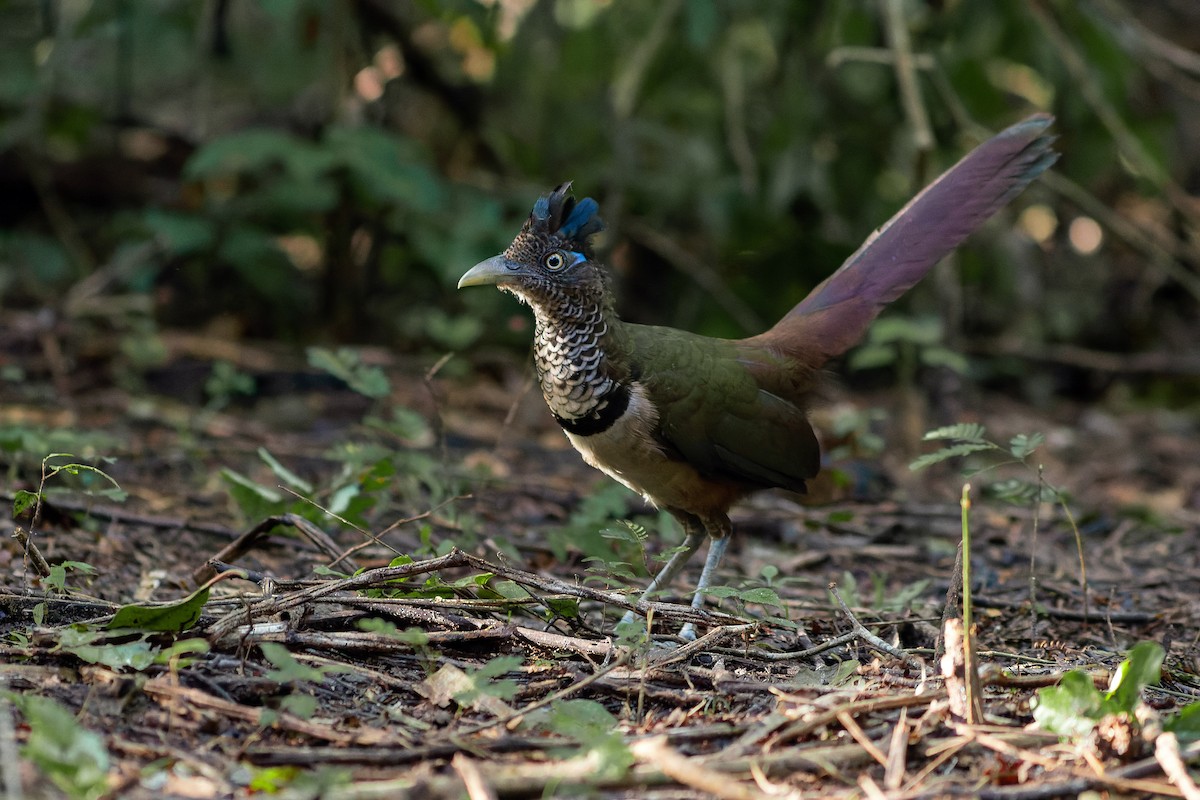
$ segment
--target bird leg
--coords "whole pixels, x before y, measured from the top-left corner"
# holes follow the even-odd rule
[[[683,524],[688,534],[682,545],[654,578],[642,594],[642,600],[649,600],[654,593],[672,581],[688,562],[704,540],[704,530],[703,525],[693,524],[689,521]],[[618,627],[633,621],[636,615],[632,610],[628,610],[618,623]]]
[[[732,532],[732,526],[727,516],[704,518],[682,512],[671,511],[685,528],[686,536],[683,544],[649,584],[641,599],[648,600],[652,594],[668,584],[683,568],[706,537],[710,539],[709,550],[691,602],[692,608],[698,610],[704,606],[704,590],[709,586],[722,559]],[[684,625],[679,635],[686,640],[696,639],[695,625],[689,622]],[[619,625],[631,623],[637,615],[631,609],[623,617]]]
[[[726,550],[732,531],[731,524],[727,517],[723,519],[704,519],[706,532],[710,534],[710,545],[702,571],[698,581],[691,605],[693,609],[698,610],[702,608],[704,601],[704,590],[709,586]],[[689,622],[684,625],[679,634],[681,638],[690,641],[696,638],[695,625]]]

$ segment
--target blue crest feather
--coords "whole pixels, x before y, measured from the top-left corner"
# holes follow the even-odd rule
[[[586,248],[589,237],[603,229],[605,225],[598,215],[598,203],[590,197],[577,202],[570,193],[571,183],[567,182],[558,186],[550,193],[539,198],[535,203],[528,224],[533,231],[546,236],[557,236],[566,240],[580,250]]]
[[[589,197],[579,202],[572,210],[567,218],[560,228],[559,233],[567,237],[576,238],[579,233],[592,219],[598,211],[598,203],[593,199]]]

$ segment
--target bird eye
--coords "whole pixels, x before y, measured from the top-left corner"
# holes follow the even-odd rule
[[[566,264],[566,259],[562,252],[558,251],[552,251],[543,257],[543,263],[546,268],[552,271],[557,271],[562,269]]]

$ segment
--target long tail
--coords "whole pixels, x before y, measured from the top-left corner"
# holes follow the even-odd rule
[[[1008,128],[975,148],[914,198],[859,248],[839,269],[817,287],[770,330],[754,339],[816,366],[857,344],[877,314],[921,279],[928,270],[1057,160],[1058,154],[1050,147],[1055,137],[1045,134],[1054,117],[1038,113]]]

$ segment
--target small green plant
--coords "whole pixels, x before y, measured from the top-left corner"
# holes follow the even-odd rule
[[[19,518],[27,514],[31,516],[31,525],[36,525],[40,515],[42,504],[46,501],[47,483],[58,476],[73,476],[79,479],[80,486],[76,489],[90,495],[101,496],[117,501],[124,501],[126,494],[115,480],[101,469],[91,465],[73,462],[57,465],[49,463],[54,460],[76,458],[72,453],[52,453],[42,458],[40,483],[37,491],[19,490],[14,493],[13,510],[13,518]]]
[[[329,674],[344,671],[342,667],[330,665],[326,666],[309,666],[298,661],[284,645],[273,642],[259,642],[259,648],[263,655],[275,668],[266,672],[265,677],[284,685],[293,686],[297,684],[321,684]],[[317,697],[306,693],[294,692],[281,697],[279,705],[282,710],[304,719],[308,719],[315,713],[317,706]],[[270,724],[269,715],[264,714],[263,720],[264,724]]]
[[[968,365],[964,357],[945,346],[942,319],[936,316],[914,317],[892,314],[880,319],[869,329],[866,342],[852,353],[848,361],[849,369],[857,370],[894,366],[903,385],[910,385],[915,378],[918,367],[944,367],[959,373],[966,373]]]
[[[1030,456],[1044,443],[1044,436],[1039,433],[1015,435],[1006,447],[987,439],[985,426],[977,423],[960,423],[926,432],[922,441],[947,441],[951,443],[934,452],[923,455],[910,463],[910,469],[918,471],[951,458],[986,452],[998,456],[998,460],[987,466],[969,473],[969,477],[1009,464],[1018,464],[1038,473],[1038,482],[1008,481],[993,486],[1007,486],[1007,493],[998,495],[1015,503],[1033,498],[1044,499],[1048,496],[1059,500],[1063,499],[1063,493],[1042,480],[1039,469],[1033,466],[1029,461]]]
[[[633,763],[634,759],[620,733],[618,720],[602,705],[596,701],[584,699],[573,699],[555,702],[549,707],[530,715],[528,722],[532,727],[560,736],[573,743],[573,747],[551,751],[557,757],[583,757],[594,756],[597,763],[597,775],[614,779],[622,777]]]
[[[68,594],[67,580],[69,575],[73,573],[92,575],[96,574],[96,569],[88,563],[68,560],[49,566],[46,576],[41,578],[41,582],[48,592],[61,596]],[[40,626],[46,623],[47,603],[43,601],[34,605],[31,612],[34,625]]]
[[[607,561],[614,560],[613,543],[625,542],[636,545],[636,536],[631,529],[620,530],[614,527],[617,521],[627,516],[632,493],[623,486],[612,482],[608,482],[586,493],[562,526],[547,533],[546,542],[558,560],[565,560],[571,552],[581,552],[587,557]],[[631,550],[636,548],[620,548],[624,550]]]
[[[986,453],[994,456],[992,463],[968,472],[968,480],[1007,465],[1018,465],[1034,475],[1033,479],[1014,478],[993,482],[985,487],[988,494],[1004,501],[1016,504],[1036,504],[1045,501],[1053,501],[1060,507],[1074,534],[1080,569],[1080,583],[1087,594],[1087,577],[1082,538],[1069,504],[1066,492],[1046,481],[1041,466],[1031,463],[1031,457],[1044,442],[1044,436],[1039,433],[1014,435],[1006,447],[986,438],[986,427],[977,423],[960,423],[926,432],[923,441],[947,441],[951,443],[936,451],[923,455],[910,463],[910,469],[917,471],[952,458]],[[1037,531],[1037,516],[1033,525],[1035,536]]]
[[[75,458],[71,453],[52,453],[42,458],[40,482],[37,491],[19,490],[14,493],[13,508],[13,519],[28,517],[28,533],[18,526],[16,532],[18,539],[25,544],[27,558],[33,563],[35,572],[50,592],[65,595],[68,572],[95,573],[94,568],[84,562],[66,561],[51,565],[44,559],[34,541],[34,536],[48,492],[47,483],[60,476],[75,476],[80,485],[73,490],[122,502],[126,495],[114,479],[98,467],[73,461],[63,464],[50,464],[54,460]],[[45,623],[46,604],[42,602],[35,605],[32,611],[35,626]]]
[[[10,463],[10,477],[16,477],[18,467],[25,467],[38,464],[46,453],[76,452],[81,459],[94,460],[101,458],[100,454],[113,451],[121,446],[118,438],[104,431],[86,431],[63,427],[48,429],[30,425],[0,426],[0,451]]]
[[[318,347],[310,347],[307,351],[308,362],[312,366],[325,371],[347,384],[352,390],[372,399],[378,399],[388,396],[391,390],[390,384],[384,372],[378,367],[364,364],[356,351],[350,348],[341,348],[335,351]]]
[[[436,573],[395,578],[379,587],[364,590],[364,596],[376,598],[450,598],[464,594],[477,595],[482,588],[487,587],[494,577],[493,573],[484,572],[471,574],[449,581],[444,580]],[[400,554],[389,562],[390,567],[403,566],[414,563],[414,559],[406,554]]]
[[[210,410],[218,410],[228,406],[238,396],[250,397],[254,395],[256,388],[254,377],[239,370],[229,361],[219,360],[213,363],[210,375],[205,383],[205,393],[209,398],[206,408]]]
[[[1096,689],[1090,676],[1081,670],[1073,670],[1064,675],[1058,685],[1038,690],[1033,708],[1033,716],[1038,725],[1065,738],[1078,741],[1087,737],[1107,720],[1112,719],[1136,732],[1153,715],[1137,713],[1143,690],[1159,682],[1164,656],[1163,648],[1155,642],[1141,642],[1132,648],[1113,676],[1107,692]],[[1162,721],[1162,731],[1174,733],[1182,743],[1200,740],[1200,703],[1193,703]]]
[[[828,449],[828,459],[833,463],[856,457],[875,457],[884,452],[886,441],[876,430],[877,426],[887,418],[886,411],[880,408],[863,409],[851,408],[841,410],[835,415],[830,431],[832,440],[836,443]]]
[[[279,793],[292,784],[301,773],[301,768],[291,765],[284,766],[249,767],[251,776],[247,786],[251,793],[257,794],[274,795]]]
[[[332,457],[342,463],[342,469],[331,478],[328,485],[319,487],[295,473],[264,448],[259,448],[258,455],[279,483],[274,486],[266,485],[230,468],[222,468],[220,473],[232,498],[247,520],[259,520],[265,517],[293,513],[319,525],[332,521],[365,531],[370,527],[369,514],[378,507],[390,505],[393,495],[420,492],[411,482],[417,478],[412,470],[399,470],[398,460],[416,469],[424,454],[414,453],[407,459],[402,454],[387,452],[385,448],[371,448],[368,454],[344,444]]]
[[[747,605],[758,605],[777,608],[780,615],[769,615],[765,619],[773,623],[795,628],[795,623],[786,619],[786,607],[776,591],[772,588],[767,586],[751,586],[747,588],[737,588],[726,586],[710,586],[702,591],[705,595],[719,599],[732,599],[737,603],[738,613],[745,615]]]
[[[362,423],[369,433],[365,440],[344,440],[324,453],[327,459],[341,466],[328,480],[317,486],[297,474],[263,447],[257,453],[278,483],[272,486],[227,467],[220,472],[234,501],[249,522],[287,513],[299,515],[319,526],[332,522],[353,528],[366,535],[381,515],[396,507],[411,507],[420,501],[432,508],[447,505],[463,491],[463,478],[455,473],[431,451],[437,437],[429,421],[419,411],[391,404],[385,414],[379,413],[392,390],[387,377],[381,368],[364,363],[357,352],[348,348],[336,350],[309,348],[309,363],[344,382],[350,389],[372,400],[373,413],[367,414]],[[458,515],[459,536],[470,537],[472,526],[469,518]],[[449,542],[438,542],[438,548],[454,546]]]
[[[30,730],[29,737],[21,749],[22,755],[35,765],[38,770],[72,800],[90,800],[102,796],[108,789],[108,776],[111,760],[102,736],[83,727],[69,710],[51,698],[27,694],[5,693],[22,713]]]
[[[55,632],[57,647],[74,655],[85,662],[104,665],[114,670],[130,670],[141,672],[153,666],[169,664],[183,656],[207,652],[208,646],[204,639],[182,639],[165,646],[161,645],[161,638],[153,631],[139,631],[124,629],[109,631],[88,625],[72,625]]]
[[[478,668],[470,668],[465,671],[467,681],[462,688],[454,693],[453,698],[460,706],[470,706],[482,697],[489,697],[504,701],[512,699],[520,689],[516,681],[502,676],[520,668],[524,661],[522,656],[512,656],[500,656],[491,659]]]

